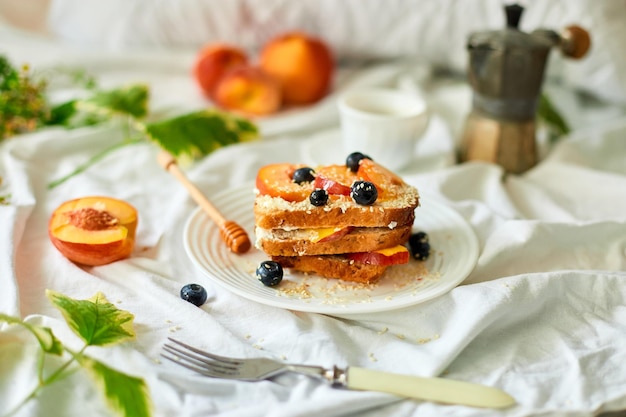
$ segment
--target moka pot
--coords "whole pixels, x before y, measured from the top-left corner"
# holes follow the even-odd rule
[[[467,118],[461,144],[461,161],[478,160],[496,163],[502,166],[507,173],[522,173],[535,165],[538,160],[536,138],[536,114],[546,67],[551,49],[556,46],[568,57],[579,58],[584,56],[590,45],[589,34],[578,26],[570,26],[560,34],[550,30],[540,29],[530,33],[519,31],[518,26],[523,10],[521,6],[514,4],[505,7],[507,26],[502,30],[479,32],[470,35],[467,46],[469,53],[468,79],[473,91],[472,109]]]

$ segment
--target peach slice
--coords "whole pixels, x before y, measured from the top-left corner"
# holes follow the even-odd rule
[[[314,184],[315,187],[325,189],[330,195],[350,195],[351,188],[350,188],[353,182],[359,179],[356,175],[349,170],[345,165],[328,165],[318,169]]]
[[[280,197],[287,201],[293,202],[302,201],[308,198],[313,190],[311,183],[297,184],[292,179],[294,172],[299,168],[305,167],[305,165],[298,164],[278,163],[264,166],[258,171],[256,179],[256,187],[260,195],[268,195],[272,197]]]
[[[53,213],[49,221],[48,230],[49,237],[54,246],[66,257],[76,263],[93,266],[107,264],[128,257],[133,251],[138,218],[137,210],[127,202],[109,197],[97,196],[79,198],[68,201],[60,205]]]
[[[346,226],[340,228],[332,227],[316,229],[318,235],[317,239],[314,239],[314,242],[332,242],[340,239],[344,236],[351,232],[355,228],[351,226]]]
[[[406,264],[409,259],[409,253],[407,247],[400,245],[398,245],[393,247],[370,252],[366,252],[350,253],[345,255],[348,259],[365,264],[378,265],[387,265]]]
[[[356,174],[365,180],[373,183],[377,187],[379,195],[378,199],[382,201],[396,198],[397,191],[397,187],[403,184],[402,178],[383,166],[369,159],[364,159],[360,161],[358,173]]]

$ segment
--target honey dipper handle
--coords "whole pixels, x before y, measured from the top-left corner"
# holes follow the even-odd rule
[[[248,251],[251,245],[250,241],[247,234],[243,228],[235,222],[228,220],[219,212],[199,189],[189,180],[178,166],[174,157],[166,151],[161,151],[157,157],[159,164],[183,184],[193,199],[219,228],[221,237],[227,244],[232,251],[236,253],[244,253]]]

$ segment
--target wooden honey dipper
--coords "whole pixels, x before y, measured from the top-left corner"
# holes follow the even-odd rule
[[[219,227],[220,235],[231,251],[237,254],[242,254],[248,251],[251,247],[251,243],[246,231],[240,225],[233,221],[227,219],[219,212],[199,189],[191,182],[188,179],[177,164],[176,159],[169,153],[165,151],[161,151],[157,157],[158,162],[165,170],[174,175],[185,187],[188,191],[190,195],[209,217]]]

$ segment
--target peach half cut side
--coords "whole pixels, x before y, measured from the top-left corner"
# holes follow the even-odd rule
[[[280,87],[274,79],[256,67],[243,66],[231,70],[220,79],[215,88],[213,98],[215,103],[220,107],[224,109],[240,113],[247,116],[260,116],[269,115],[275,113],[280,109],[282,100]]]
[[[104,265],[130,256],[134,248],[135,236],[138,220],[137,210],[127,202],[109,197],[96,196],[80,198],[68,201],[60,205],[53,213],[49,221],[48,232],[51,242],[65,257],[76,263],[92,266]]]

